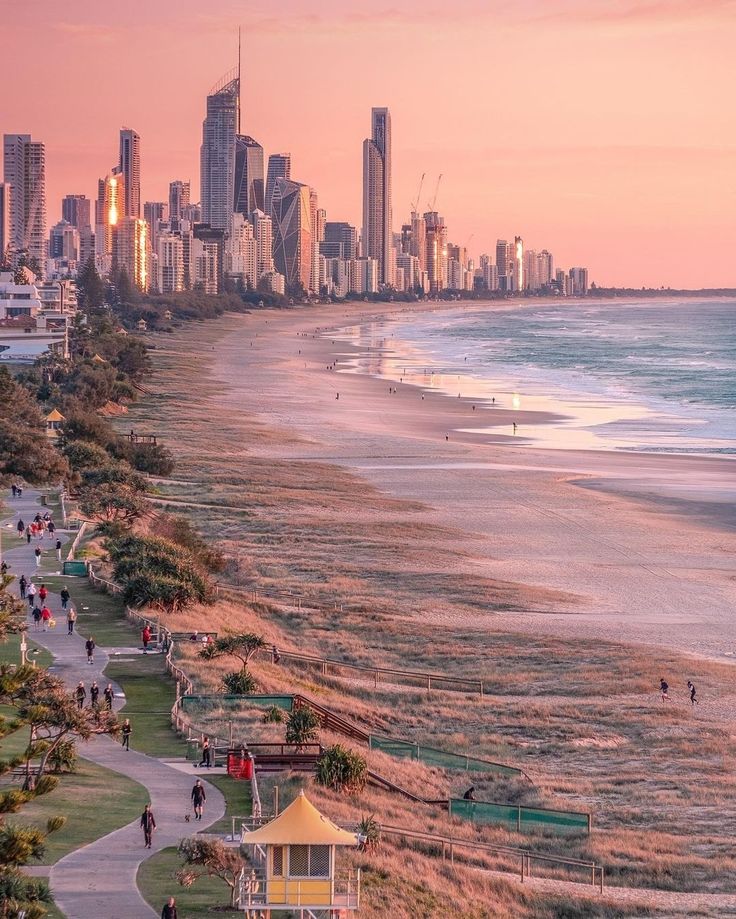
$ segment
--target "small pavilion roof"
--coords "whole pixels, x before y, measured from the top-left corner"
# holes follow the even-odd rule
[[[277,817],[264,826],[243,835],[242,842],[246,844],[275,845],[323,845],[356,846],[358,842],[356,834],[343,830],[318,811],[306,797],[303,792]]]
[[[92,357],[92,361],[98,363],[106,363],[108,362],[97,353],[94,353],[96,354]]]
[[[56,422],[65,420],[65,418],[55,407],[46,417],[45,421]]]

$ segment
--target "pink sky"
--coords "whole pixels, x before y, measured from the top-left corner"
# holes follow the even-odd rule
[[[587,265],[595,282],[616,285],[736,286],[736,122],[734,56],[736,45],[736,0],[382,0],[240,0],[128,0],[124,5],[94,0],[32,0],[4,16],[0,62],[0,132],[28,132],[47,143],[49,225],[60,218],[60,198],[67,193],[95,194],[96,182],[116,161],[118,128],[127,124],[142,135],[143,200],[165,200],[170,179],[189,178],[198,196],[201,127],[207,90],[236,62],[236,26],[243,27],[243,132],[252,134],[270,152],[291,151],[294,177],[315,187],[330,219],[361,223],[361,144],[369,129],[371,105],[388,105],[393,115],[395,231],[406,219],[422,172],[426,172],[424,205],[443,173],[437,205],[448,222],[451,240],[477,254],[493,251],[496,238],[521,234],[529,248],[550,248],[558,266]]]

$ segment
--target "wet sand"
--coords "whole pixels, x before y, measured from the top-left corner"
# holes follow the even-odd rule
[[[476,404],[473,411],[471,400],[443,395],[400,383],[395,386],[370,375],[338,372],[356,356],[350,345],[324,336],[327,330],[395,311],[407,312],[406,305],[362,305],[261,312],[224,320],[209,376],[221,387],[223,405],[231,407],[235,419],[242,411],[298,436],[286,445],[256,438],[246,444],[252,456],[329,462],[350,469],[389,495],[422,502],[426,523],[453,527],[465,534],[473,573],[574,595],[552,612],[494,614],[494,628],[548,635],[640,642],[725,661],[731,660],[736,646],[733,628],[736,592],[733,561],[736,545],[730,501],[736,479],[734,461],[722,458],[546,449],[523,442],[524,425],[554,423],[554,416]],[[487,629],[487,620],[477,617],[456,621],[457,613],[434,613],[437,624]],[[436,559],[438,568],[458,575],[457,560]],[[460,429],[493,425],[495,433],[471,433]],[[510,430],[513,419],[520,425],[516,438]]]

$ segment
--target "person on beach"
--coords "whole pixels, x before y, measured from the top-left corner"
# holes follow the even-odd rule
[[[67,613],[67,617],[68,635],[72,635],[74,632],[74,628],[77,617],[76,610],[72,607],[70,607]]]
[[[693,683],[688,680],[687,685],[690,697],[691,705],[699,704],[698,700],[696,697],[696,689]]]
[[[45,604],[48,594],[48,590],[43,582],[39,589],[38,593],[39,599],[42,604]]]
[[[34,630],[39,630],[41,622],[41,610],[38,606],[34,606],[32,612],[32,616],[34,623]]]
[[[94,650],[96,646],[94,641],[93,636],[90,636],[85,643],[85,648],[86,648],[88,664],[94,664],[93,654],[94,656]]]
[[[52,618],[52,614],[50,608],[45,604],[41,609],[41,617],[43,628],[45,632],[50,625]]]
[[[59,596],[60,596],[62,609],[66,609],[71,596],[68,589],[65,585],[61,590]]]
[[[23,573],[19,581],[19,590],[21,599],[26,599],[26,592],[28,585],[28,581]]]
[[[108,711],[112,711],[113,705],[114,695],[114,691],[112,685],[110,682],[104,690],[105,706]]]
[[[142,631],[141,636],[142,641],[143,645],[143,650],[146,654],[148,650],[148,645],[151,639],[151,631],[149,626],[145,625]]]
[[[152,846],[152,836],[156,826],[156,822],[150,804],[146,804],[144,811],[141,817],[140,824],[144,832],[144,847],[151,848]]]
[[[83,683],[84,682],[80,681],[77,686],[75,691],[75,695],[77,703],[79,709],[83,708],[87,693]]]
[[[25,529],[25,525],[21,517],[17,523],[18,538],[21,538],[23,534]]]
[[[55,546],[57,558],[58,561],[61,561],[61,557],[62,543],[60,539],[57,539],[56,542]]]
[[[34,552],[35,558],[36,567],[40,569],[42,552],[41,548],[37,546]]]
[[[517,423],[515,422],[513,422],[513,434],[516,434],[517,432]]]
[[[169,897],[167,902],[164,906],[161,913],[161,919],[178,919],[174,897]]]
[[[203,808],[206,799],[205,789],[200,779],[197,779],[192,789],[191,796],[195,817],[196,820],[202,820]]]
[[[669,689],[668,684],[662,677],[660,683],[661,701],[664,702],[669,701],[668,690]]]
[[[132,727],[128,718],[126,718],[122,726],[121,733],[121,742],[122,746],[126,751],[130,751],[130,737],[132,733]]]
[[[93,681],[90,688],[90,704],[93,708],[97,708],[98,704],[99,694],[100,690],[96,681]]]
[[[209,738],[205,736],[202,742],[202,755],[201,760],[198,765],[201,767],[203,766],[207,768],[211,768],[211,752]]]
[[[27,596],[29,604],[29,607],[33,608],[35,604],[35,598],[37,591],[35,584],[31,581],[27,589]]]

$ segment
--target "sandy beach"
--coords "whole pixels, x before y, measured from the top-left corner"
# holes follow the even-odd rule
[[[447,559],[448,573],[481,575],[561,592],[568,598],[548,610],[495,614],[493,627],[547,634],[644,642],[721,660],[731,660],[734,650],[732,619],[736,596],[732,562],[736,535],[730,523],[734,463],[721,458],[544,449],[525,444],[509,433],[512,419],[524,430],[527,425],[554,421],[554,416],[480,405],[401,383],[393,387],[371,375],[339,372],[355,357],[355,347],[329,337],[329,330],[395,312],[407,313],[407,306],[374,305],[267,311],[225,321],[210,374],[222,389],[222,399],[235,413],[246,412],[298,437],[292,444],[276,446],[278,459],[327,461],[353,471],[389,495],[422,503],[426,523],[461,531],[468,557]],[[248,443],[248,452],[267,459],[274,447],[257,441]],[[495,426],[496,434],[463,432],[463,428]],[[460,625],[481,630],[489,624],[477,617]],[[442,625],[443,613],[426,612]],[[377,344],[375,360],[379,367],[382,349]]]

